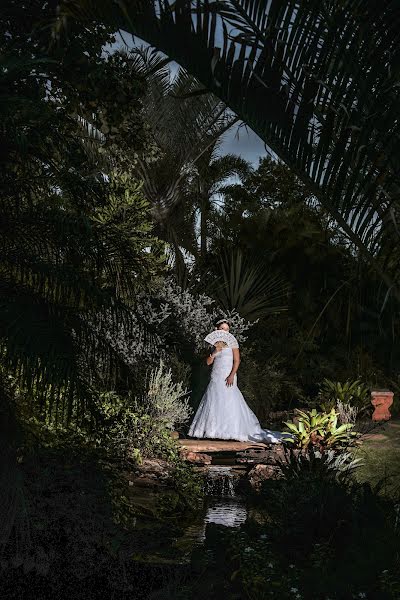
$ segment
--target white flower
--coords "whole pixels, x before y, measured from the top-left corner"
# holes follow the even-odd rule
[[[178,286],[172,278],[166,278],[151,295],[142,293],[137,296],[136,301],[135,313],[132,312],[126,322],[121,318],[116,324],[109,312],[104,313],[89,322],[98,338],[108,342],[121,359],[129,366],[135,365],[140,357],[150,360],[166,359],[167,345],[161,334],[153,334],[153,344],[148,343],[143,331],[139,324],[137,316],[145,323],[160,325],[169,318],[176,322],[183,333],[192,344],[196,351],[203,352],[205,348],[204,338],[213,328],[213,324],[221,312],[213,307],[214,300],[204,294],[197,295]],[[253,325],[241,317],[234,310],[224,316],[229,319],[232,332],[239,342],[245,341],[246,337],[244,333]]]
[[[293,587],[293,588],[290,589],[290,592],[295,593],[295,594],[298,593],[298,589]]]

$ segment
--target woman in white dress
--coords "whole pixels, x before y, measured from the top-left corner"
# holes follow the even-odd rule
[[[252,441],[270,443],[280,443],[286,434],[262,429],[256,415],[251,411],[237,385],[237,373],[240,362],[240,353],[239,348],[231,348],[224,346],[223,342],[217,342],[215,349],[207,358],[207,364],[212,366],[211,379],[190,427],[189,432],[189,437],[216,439],[226,439],[242,441]],[[216,323],[216,329],[222,329],[229,332],[229,322],[223,319]]]

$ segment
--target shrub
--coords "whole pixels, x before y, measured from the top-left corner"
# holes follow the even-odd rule
[[[280,365],[279,361],[271,359],[267,362],[263,361],[250,350],[244,349],[241,353],[243,366],[239,369],[238,376],[238,380],[240,388],[246,400],[257,415],[262,424],[270,422],[270,413],[276,410],[280,410],[285,407],[289,399],[300,396],[301,391],[294,381],[290,379]]]
[[[232,537],[232,543],[227,553],[232,566],[234,580],[241,588],[237,596],[260,600],[270,598],[282,599],[297,598],[307,600],[321,599],[342,600],[354,598],[372,598],[382,600],[395,600],[398,596],[398,555],[399,531],[396,527],[394,506],[378,496],[368,485],[361,486],[353,483],[350,478],[340,481],[330,478],[320,478],[319,474],[304,471],[286,479],[264,482],[264,500],[267,517],[264,525],[243,530]]]
[[[291,436],[285,441],[300,449],[307,449],[312,447],[321,451],[329,449],[340,449],[345,448],[352,444],[359,435],[353,431],[354,425],[349,423],[343,424],[338,426],[338,414],[333,408],[329,413],[317,412],[315,408],[308,411],[302,411],[298,410],[298,423],[290,422],[285,422]]]
[[[304,476],[308,473],[312,478],[329,479],[335,479],[339,480],[347,476],[353,471],[360,466],[362,462],[362,458],[355,458],[351,452],[345,451],[338,452],[331,449],[322,452],[310,446],[306,451],[297,451],[292,448],[285,448],[283,458],[277,461],[277,464],[280,468],[282,475],[287,479]]]
[[[167,429],[171,430],[178,426],[185,424],[190,418],[192,411],[187,398],[184,399],[188,392],[183,387],[182,383],[173,383],[171,370],[165,370],[163,361],[161,360],[158,368],[152,371],[149,378],[147,394],[141,400],[140,404],[136,403],[137,408],[143,411],[158,422]]]
[[[170,437],[170,431],[176,426],[184,424],[190,418],[191,410],[185,397],[187,393],[181,383],[173,383],[171,370],[166,370],[161,360],[159,367],[153,370],[148,377],[147,392],[139,399],[128,393],[123,397],[114,392],[101,393],[97,400],[97,408],[100,419],[96,435],[97,445],[102,447],[111,454],[138,462],[144,457],[164,457],[166,450],[165,446]]]
[[[359,413],[359,408],[356,406],[352,406],[351,404],[345,403],[338,399],[337,404],[337,408],[339,420],[342,424],[347,424],[349,423],[354,425],[356,423],[357,417]]]
[[[325,412],[329,412],[332,408],[336,408],[339,401],[343,405],[349,405],[356,408],[360,412],[364,412],[370,405],[370,394],[367,386],[363,384],[358,380],[352,381],[346,381],[345,383],[335,382],[325,378],[320,387],[320,390],[318,396],[320,407]]]

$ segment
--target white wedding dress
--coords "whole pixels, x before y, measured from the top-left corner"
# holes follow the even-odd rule
[[[237,385],[237,378],[235,374],[233,386],[227,386],[225,381],[232,369],[233,361],[233,353],[231,348],[224,348],[214,357],[211,379],[190,427],[188,435],[191,437],[272,443],[280,443],[286,434],[262,429],[256,415],[251,411]]]

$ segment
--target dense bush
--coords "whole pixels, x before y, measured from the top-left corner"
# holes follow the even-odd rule
[[[184,497],[189,496],[188,477],[177,476],[187,486],[179,495],[170,493],[167,501],[153,513],[151,536],[148,529],[139,527],[140,510],[131,502],[127,492],[127,480],[122,478],[119,463],[100,460],[96,454],[75,445],[67,436],[57,449],[38,447],[33,452],[25,448],[21,454],[18,471],[19,485],[14,507],[18,512],[18,521],[6,546],[1,549],[0,578],[3,597],[11,600],[56,598],[60,600],[85,598],[89,600],[116,597],[126,600],[130,599],[147,600],[150,589],[161,584],[159,569],[135,564],[133,556],[152,552],[155,536],[171,546],[179,528],[178,517],[182,515]]]
[[[165,440],[169,440],[172,429],[187,422],[191,413],[187,398],[187,393],[180,382],[176,383],[172,381],[171,370],[166,370],[161,360],[158,368],[154,370],[149,374],[146,393],[138,399],[131,393],[127,393],[123,396],[113,392],[105,392],[99,395],[96,401],[98,416],[98,421],[95,434],[96,444],[110,453],[125,458],[140,461],[142,457],[150,457],[163,456],[165,452]]]
[[[370,406],[370,392],[367,386],[358,380],[352,381],[345,381],[344,383],[332,381],[325,378],[320,387],[318,397],[318,401],[323,411],[328,412],[337,406],[339,402],[343,405],[349,405],[355,408],[360,413],[365,412]]]
[[[45,423],[29,413],[23,390],[13,397],[11,384],[8,401],[17,404],[18,423],[10,431],[18,442],[15,452],[16,468],[8,473],[16,480],[7,482],[14,495],[10,505],[14,517],[7,520],[10,532],[0,531],[0,575],[7,598],[14,599],[39,597],[76,598],[100,598],[97,592],[99,584],[103,593],[123,598],[134,597],[145,599],[152,586],[157,584],[157,572],[149,573],[149,577],[132,562],[132,557],[151,551],[154,542],[146,528],[142,530],[135,525],[138,518],[151,515],[153,533],[172,545],[181,517],[197,508],[202,504],[203,480],[180,457],[177,443],[171,436],[171,428],[188,418],[187,402],[182,399],[183,385],[173,383],[170,372],[162,364],[148,377],[148,397],[143,405],[129,395],[122,397],[114,393],[99,395],[95,412],[98,420],[96,428],[75,425],[67,427],[53,422]],[[132,474],[145,457],[161,457],[169,485],[151,510],[141,508],[130,498],[127,474]],[[0,471],[4,487],[6,473]]]
[[[260,420],[262,424],[267,424],[270,420],[270,416],[271,412],[287,408],[289,398],[298,398],[301,393],[301,389],[285,371],[281,361],[266,359],[262,360],[252,348],[247,348],[245,345],[241,351],[241,357],[242,361],[238,374],[238,384],[247,402]]]

